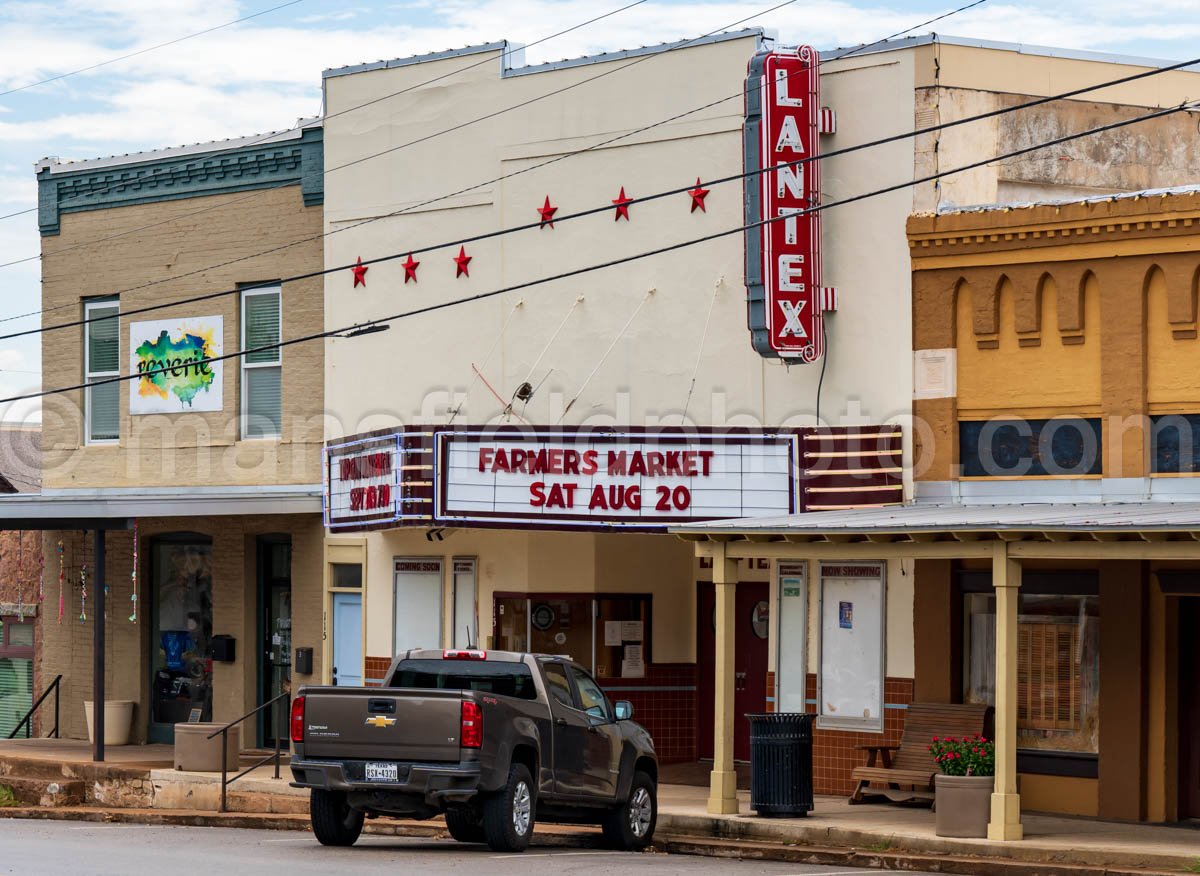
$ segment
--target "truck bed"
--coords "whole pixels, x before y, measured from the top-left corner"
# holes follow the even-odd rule
[[[338,687],[334,686],[306,687],[304,757],[311,758],[362,759],[435,763],[458,763],[462,755],[459,738],[463,692],[452,690]]]

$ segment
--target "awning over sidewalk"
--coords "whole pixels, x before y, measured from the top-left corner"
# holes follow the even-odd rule
[[[990,537],[1014,541],[1111,541],[1115,539],[1153,542],[1172,541],[1200,541],[1200,503],[1150,502],[1116,502],[970,505],[917,503],[908,505],[806,513],[777,517],[714,521],[673,527],[671,531],[689,540],[722,540],[819,542],[924,543],[943,540],[974,541]]]
[[[695,555],[711,561],[716,592],[716,632],[714,742],[715,753],[708,803],[709,813],[737,812],[732,756],[734,712],[734,656],[733,613],[741,559],[790,559],[881,560],[907,558],[990,559],[995,605],[996,770],[988,837],[995,840],[1021,839],[1023,831],[1017,787],[1018,615],[1023,562],[1036,559],[1118,560],[1179,560],[1200,563],[1200,502],[1135,502],[1051,503],[975,505],[917,503],[908,505],[806,513],[779,517],[713,521],[672,527],[670,532],[695,543]]]

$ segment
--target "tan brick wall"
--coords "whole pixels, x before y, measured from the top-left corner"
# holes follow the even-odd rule
[[[258,192],[211,196],[63,215],[60,235],[43,237],[43,327],[82,319],[84,298],[119,292],[122,311],[321,269],[322,208],[304,207],[298,184]],[[43,410],[44,486],[48,488],[314,483],[319,481],[323,401],[323,345],[320,341],[288,347],[283,352],[283,433],[280,441],[239,441],[240,362],[225,361],[223,411],[210,413],[128,416],[128,384],[121,384],[121,440],[118,446],[83,446],[82,392],[46,397]],[[182,316],[223,316],[223,352],[240,349],[240,295],[230,295],[121,319],[121,371],[128,371],[129,323]],[[75,326],[42,335],[43,382],[46,389],[82,381],[83,328]],[[319,331],[323,324],[323,283],[320,277],[283,286],[283,338]],[[264,255],[255,254],[302,240],[307,242]]]
[[[288,534],[292,541],[292,582],[293,648],[307,646],[314,648],[314,675],[293,677],[293,687],[320,678],[322,619],[322,524],[316,514],[267,517],[158,518],[139,520],[138,623],[130,622],[132,582],[131,571],[133,534],[129,531],[110,532],[107,537],[107,579],[110,588],[106,627],[107,651],[106,696],[110,699],[131,699],[137,703],[134,717],[133,742],[145,742],[150,699],[149,670],[152,641],[150,546],[154,537],[168,533],[197,533],[213,538],[213,633],[233,635],[238,643],[235,663],[214,663],[214,721],[233,721],[257,704],[258,647],[255,542],[257,535]],[[40,677],[47,681],[62,673],[62,733],[71,738],[87,738],[82,701],[92,699],[94,574],[89,574],[88,622],[80,623],[79,565],[83,555],[83,534],[76,532],[46,532],[46,596],[41,619]],[[59,566],[57,548],[59,541],[64,544],[65,608],[61,624],[57,619]],[[86,554],[89,565],[93,563],[92,535],[88,532]]]

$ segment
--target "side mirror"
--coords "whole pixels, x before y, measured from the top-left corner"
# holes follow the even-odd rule
[[[621,721],[631,719],[633,714],[633,707],[631,703],[627,701],[617,701],[614,705],[616,720]]]

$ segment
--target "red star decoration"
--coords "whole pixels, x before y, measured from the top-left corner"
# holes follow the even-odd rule
[[[365,288],[365,276],[370,266],[363,266],[361,256],[357,258],[357,264],[351,268],[354,277],[353,286],[355,288],[361,285]]]
[[[473,257],[465,255],[465,246],[460,246],[460,253],[453,259],[456,264],[456,278],[465,275],[469,277],[469,271],[468,266]]]
[[[694,212],[698,207],[702,212],[706,212],[704,199],[710,191],[701,187],[700,178],[697,177],[695,188],[687,191],[691,198],[691,207],[690,212]]]
[[[622,185],[618,199],[612,201],[615,207],[615,214],[614,221],[618,221],[623,217],[629,222],[629,216],[628,205],[634,200],[626,196],[624,189]]]
[[[411,280],[416,283],[417,279],[416,272],[420,262],[413,259],[411,252],[407,258],[406,262],[402,263],[405,273],[405,285]]]
[[[536,209],[541,217],[541,221],[539,227],[544,227],[548,225],[551,229],[554,227],[553,217],[558,208],[551,205],[547,195],[544,205]]]

